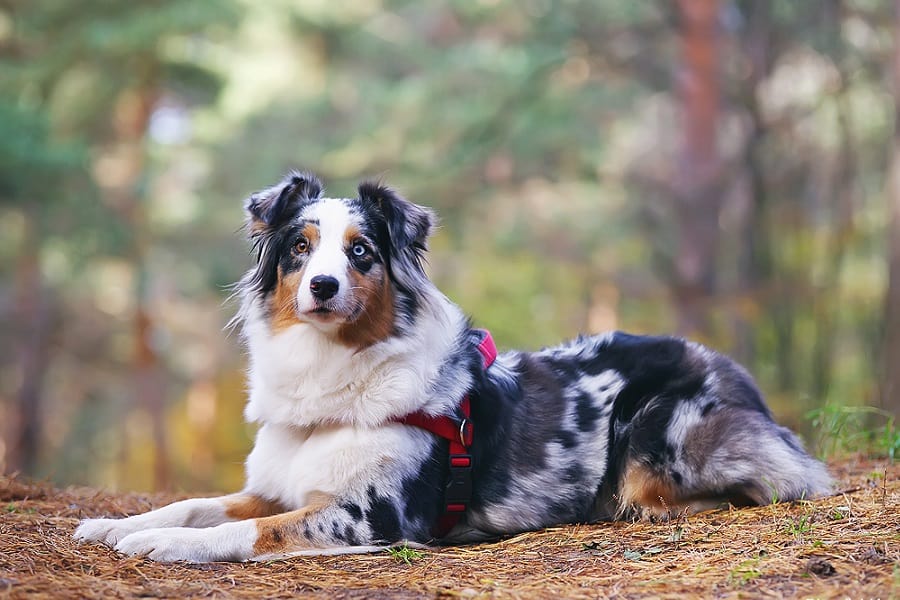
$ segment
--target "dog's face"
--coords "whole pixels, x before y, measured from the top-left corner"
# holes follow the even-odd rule
[[[271,330],[276,333],[299,323],[310,324],[348,346],[364,348],[396,334],[399,317],[409,318],[409,314],[397,315],[410,307],[410,303],[399,299],[414,298],[416,289],[425,278],[421,260],[432,224],[431,212],[405,200],[390,189],[372,182],[359,185],[357,198],[323,198],[321,183],[311,174],[291,174],[278,184],[251,196],[247,203],[249,233],[257,252],[257,265],[243,281],[248,290],[262,300]]]

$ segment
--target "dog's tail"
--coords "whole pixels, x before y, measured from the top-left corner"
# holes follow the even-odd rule
[[[832,481],[824,464],[809,455],[795,434],[774,422],[749,374],[731,360],[696,345],[692,349],[694,358],[708,376],[701,390],[692,398],[659,398],[650,402],[635,417],[619,480],[619,510],[625,512],[636,506],[658,513],[668,513],[671,508],[684,507],[697,511],[728,503],[737,506],[757,505],[811,498],[830,494]],[[639,431],[645,432],[661,421],[661,415],[667,415],[668,428],[655,436],[635,435]],[[665,457],[659,455],[660,435],[665,436]]]
[[[682,446],[682,455],[671,462],[660,463],[652,461],[637,448],[630,447],[619,485],[619,505],[620,515],[637,508],[645,512],[660,515],[683,509],[696,512],[727,504],[738,506],[763,505],[776,502],[809,499],[831,493],[832,481],[824,465],[807,454],[798,438],[789,430],[774,423],[766,414],[753,411],[725,411],[702,421],[692,428]]]

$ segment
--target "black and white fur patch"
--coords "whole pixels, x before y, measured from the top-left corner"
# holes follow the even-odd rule
[[[476,347],[480,337],[457,306],[440,293],[424,273],[422,262],[434,215],[378,183],[362,183],[355,198],[325,198],[322,185],[312,174],[294,173],[248,200],[248,230],[258,260],[239,285],[242,304],[238,317],[250,355],[247,418],[261,425],[248,461],[244,491],[220,498],[187,500],[129,519],[86,519],[75,532],[78,539],[104,541],[123,552],[164,561],[244,560],[262,556],[361,551],[402,541],[429,542],[443,509],[448,470],[446,441],[396,420],[413,412],[451,415],[465,394],[470,393],[474,425],[474,491],[468,511],[443,543],[483,540],[554,525],[712,508],[725,504],[744,506],[828,494],[831,481],[823,465],[809,456],[793,433],[775,423],[750,375],[733,361],[703,346],[673,337],[645,337],[616,332],[583,338],[537,352],[506,351],[485,371]]]

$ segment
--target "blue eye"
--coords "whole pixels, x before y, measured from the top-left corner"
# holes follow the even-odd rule
[[[360,244],[355,244],[351,250],[353,255],[357,257],[361,257],[365,255],[368,251],[364,245]]]

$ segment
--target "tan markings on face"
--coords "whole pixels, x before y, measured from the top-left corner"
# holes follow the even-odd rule
[[[306,548],[312,546],[303,535],[302,526],[305,519],[321,510],[333,501],[333,496],[319,492],[312,492],[309,496],[309,500],[306,506],[298,510],[258,519],[256,521],[258,537],[254,545],[254,552],[257,556]]]
[[[346,229],[344,235],[344,240],[343,238],[345,248],[350,247],[354,242],[362,237],[361,233],[357,226],[353,225],[349,225]]]
[[[242,520],[254,518],[266,517],[284,512],[284,508],[279,502],[268,500],[258,496],[246,494],[238,494],[233,496],[228,497],[224,500],[225,506],[225,512],[227,517],[234,520]]]
[[[303,269],[283,276],[279,266],[279,276],[274,295],[271,300],[271,325],[273,333],[280,332],[303,321],[299,318],[296,301],[298,289],[303,277]]]
[[[285,274],[279,265],[278,270],[278,280],[274,294],[270,300],[271,320],[271,326],[273,333],[278,333],[296,324],[305,322],[297,312],[297,293],[303,278],[304,268]],[[307,240],[310,251],[318,244],[319,238],[318,227],[308,222],[299,233]]]
[[[395,316],[393,291],[386,270],[379,265],[374,265],[365,275],[351,268],[349,275],[350,284],[352,288],[353,302],[362,307],[362,312],[355,321],[343,324],[338,331],[338,339],[344,345],[362,350],[390,336],[394,329]]]
[[[318,245],[319,239],[319,231],[318,227],[311,223],[306,223],[301,231],[301,235],[306,238],[309,243],[310,248],[314,248]]]
[[[620,489],[620,504],[623,509],[631,505],[637,505],[651,510],[651,512],[665,514],[669,508],[674,508],[681,502],[674,484],[670,479],[654,471],[650,468],[635,462],[630,462],[625,468]]]

